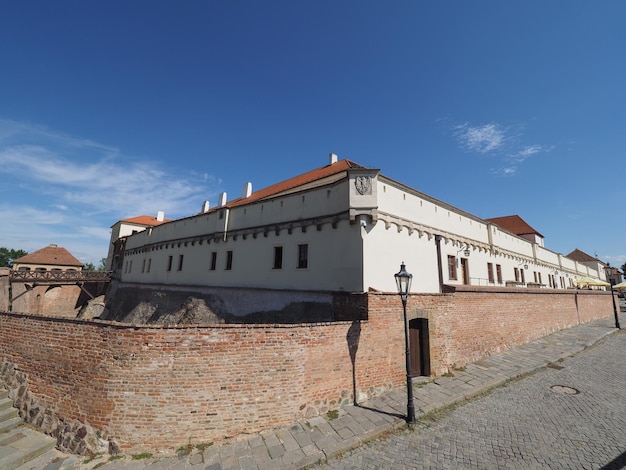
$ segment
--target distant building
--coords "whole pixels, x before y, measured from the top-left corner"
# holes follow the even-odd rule
[[[596,257],[592,256],[577,248],[567,255],[567,257],[598,272],[600,279],[609,282],[614,285],[620,283],[622,278],[621,273],[617,268],[613,268],[609,274],[608,279],[605,271],[605,267],[607,264]]]
[[[444,284],[455,285],[574,288],[577,276],[603,277],[601,266],[575,260],[545,248],[543,236],[517,215],[485,220],[438,200],[354,162],[332,156],[328,165],[253,192],[250,183],[245,184],[242,196],[230,201],[222,194],[216,207],[206,207],[197,215],[160,223],[126,237],[118,254],[117,277],[121,284],[182,288],[239,288],[331,292],[395,291],[394,275],[402,261],[413,275],[413,292],[441,293]],[[112,233],[112,246],[116,244],[116,233]]]
[[[505,230],[506,230],[525,239],[540,246],[544,246],[544,239],[543,235],[533,228],[518,215],[514,215],[510,216],[485,219],[486,221],[494,224]]]
[[[105,264],[105,270],[112,270],[116,259],[116,255],[114,241],[118,240],[151,227],[153,227],[169,221],[171,219],[166,219],[163,212],[159,211],[156,217],[145,215],[124,219],[117,222],[111,227],[111,238],[112,242],[110,243],[107,258]]]
[[[13,260],[12,269],[16,271],[82,271],[84,264],[76,258],[66,249],[55,244],[51,244],[48,246],[19,258]]]

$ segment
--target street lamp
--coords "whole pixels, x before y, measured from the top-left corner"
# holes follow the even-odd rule
[[[615,322],[615,328],[620,329],[621,328],[619,322],[617,310],[615,300],[612,280],[612,268],[610,267],[610,263],[607,263],[605,267],[605,276],[610,285],[610,288],[613,305],[614,314]]]
[[[408,424],[416,424],[413,396],[411,369],[411,361],[409,339],[409,328],[406,309],[407,301],[410,291],[412,279],[412,275],[406,271],[404,262],[401,263],[400,271],[394,275],[398,292],[402,300],[404,319],[405,341],[406,370],[407,386],[407,415],[406,420]]]

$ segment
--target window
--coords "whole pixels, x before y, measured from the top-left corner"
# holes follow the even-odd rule
[[[210,270],[214,271],[216,269],[217,253],[217,252],[213,251],[215,252],[211,252],[211,257]]]
[[[497,264],[496,267],[497,280],[498,284],[502,284],[502,272],[501,265]]]
[[[173,258],[170,254],[170,256],[168,256],[167,272],[172,270],[172,264]]]
[[[487,263],[488,277],[488,282],[492,284],[494,283],[494,277],[493,264],[491,263]]]
[[[519,282],[520,279],[519,270],[516,266],[514,269],[514,277],[516,282]]]
[[[148,259],[147,268],[147,273],[149,273],[151,268],[151,259],[152,258]]]
[[[535,271],[534,273],[533,271],[534,278],[534,282],[536,283],[540,282],[539,281],[537,274],[539,274]]]
[[[448,263],[449,279],[452,280],[456,280],[457,278],[456,260],[455,256],[448,255]]]
[[[141,273],[144,273],[146,268],[146,259],[143,259]]]
[[[183,265],[184,255],[180,254],[182,255],[179,255],[178,266],[178,271],[182,271]]]
[[[308,267],[308,244],[299,244],[298,247],[298,268],[302,268],[303,269]]]
[[[282,269],[283,246],[275,246],[274,249],[274,258],[273,269]]]
[[[226,264],[225,270],[230,270],[232,269],[233,255],[233,251],[227,251]]]
[[[525,283],[525,278],[524,269],[522,269],[520,270],[521,278],[521,282],[524,283]]]
[[[542,281],[542,277],[540,272],[536,273],[538,274],[538,281],[541,285]]]

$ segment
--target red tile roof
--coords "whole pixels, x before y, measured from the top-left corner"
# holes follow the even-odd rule
[[[600,260],[593,256],[589,255],[581,250],[577,249],[573,250],[573,251],[566,255],[566,257],[572,260],[580,262],[601,262]]]
[[[53,244],[17,259],[13,260],[13,264],[33,264],[46,265],[73,266],[82,267],[84,264],[76,258],[66,249]]]
[[[518,215],[510,215],[512,216],[507,216],[487,219],[485,220],[499,226],[501,228],[519,236],[531,234],[536,234],[543,238],[543,235],[533,228]]]
[[[257,201],[280,194],[281,193],[322,179],[331,176],[338,174],[352,168],[364,168],[364,167],[346,159],[324,166],[267,187],[254,192],[248,198],[240,197],[229,202],[224,206],[230,208]]]
[[[159,225],[163,223],[171,221],[173,219],[163,219],[163,221],[158,221],[156,216],[140,215],[142,216],[138,216],[120,220],[119,222],[122,222],[146,226],[154,226]]]

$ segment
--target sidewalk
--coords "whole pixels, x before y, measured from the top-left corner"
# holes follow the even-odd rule
[[[302,421],[277,430],[265,431],[234,443],[210,446],[202,449],[195,448],[172,457],[133,460],[129,457],[111,461],[109,456],[86,462],[85,457],[69,456],[54,450],[19,468],[20,470],[37,469],[61,470],[102,468],[106,470],[121,469],[145,469],[149,470],[182,469],[233,470],[298,469],[321,462],[386,432],[405,426],[406,400],[406,389],[402,388],[356,406],[350,406],[339,410],[336,416],[318,417]],[[562,359],[578,353],[616,331],[613,316],[571,328],[508,351],[491,356],[457,371],[448,377],[440,377],[422,382],[414,380],[414,399],[417,419],[431,412],[445,408],[481,394],[510,380],[533,372],[544,367],[553,365]],[[623,312],[620,317],[621,326],[626,327],[626,316]]]

